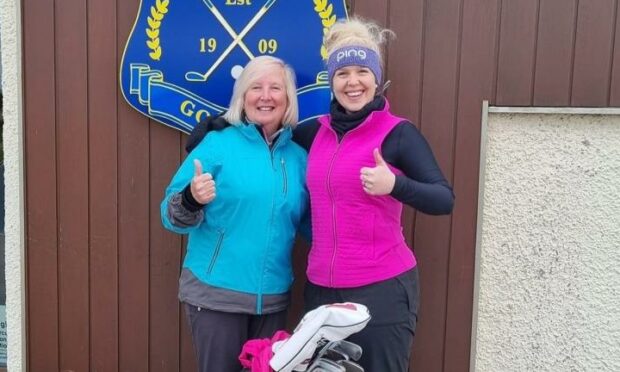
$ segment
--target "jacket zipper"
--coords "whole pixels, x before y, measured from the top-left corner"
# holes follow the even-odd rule
[[[333,195],[331,185],[330,187],[331,182],[330,182],[334,161],[340,147],[340,143],[338,143],[336,150],[333,155],[330,163],[326,180],[328,193],[330,197],[332,206],[332,223],[333,239],[334,245],[332,257],[330,265],[330,287],[334,287],[333,277],[335,260],[336,256],[337,248],[337,237],[336,214],[334,197]]]
[[[259,282],[259,287],[257,292],[256,311],[260,316],[263,312],[263,275],[264,275],[268,251],[266,250],[264,254],[263,259],[260,279]],[[274,159],[275,151],[280,144],[280,138],[278,138],[272,145],[271,147],[265,143],[268,151],[272,168],[275,172],[276,168],[274,163]],[[273,219],[275,206],[275,189],[276,188],[272,187],[272,205],[270,219],[268,226],[269,231],[267,235],[268,239],[267,240],[266,245],[269,245],[270,238],[271,232],[271,227],[273,223]],[[284,159],[282,158],[281,164],[284,165]]]
[[[216,245],[214,254],[212,258],[208,268],[207,273],[210,274],[213,268],[219,254],[222,244],[224,236],[224,232],[223,231],[219,231],[219,237]]]
[[[283,194],[286,195],[287,193],[287,174],[286,170],[285,161],[283,157],[281,157],[281,165],[283,176]]]
[[[337,133],[330,127],[327,128],[333,133],[336,138],[337,144],[336,150],[335,150],[330,163],[327,176],[327,188],[332,204],[332,228],[333,232],[334,246],[330,268],[330,287],[334,288],[334,283],[333,279],[334,271],[335,260],[337,251],[337,234],[336,215],[335,202],[331,186],[331,176],[334,162],[339,150],[342,143],[347,135],[359,129],[368,119],[368,118],[357,127],[345,133],[339,141]]]

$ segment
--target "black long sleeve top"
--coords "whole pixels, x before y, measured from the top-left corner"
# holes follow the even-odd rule
[[[453,208],[455,196],[452,189],[438,165],[431,148],[421,132],[410,122],[405,120],[394,127],[386,137],[381,146],[381,150],[384,160],[393,166],[401,170],[404,174],[396,176],[394,187],[390,195],[396,199],[426,214],[435,215],[450,214]],[[345,133],[361,124],[373,110],[382,109],[385,104],[385,100],[382,96],[378,96],[363,109],[355,113],[346,113],[342,107],[335,101],[331,104],[332,127],[336,132],[340,140]],[[187,142],[186,149],[189,153],[211,130],[220,130],[230,125],[222,118],[214,117],[198,124],[192,132]],[[320,125],[317,121],[311,121],[297,126],[293,133],[293,140],[305,149],[309,151]]]
[[[396,199],[424,213],[434,215],[448,214],[453,210],[454,198],[453,191],[440,169],[428,143],[419,130],[410,121],[403,121],[396,126],[386,137],[381,146],[382,155],[385,161],[402,171],[404,175],[397,175],[394,187],[390,195]],[[340,140],[345,133],[361,124],[373,110],[382,109],[385,104],[385,98],[378,97],[359,112],[349,114],[335,101],[331,104],[332,127],[336,132]],[[298,125],[294,132],[293,140],[308,151],[318,131],[320,124],[316,121]]]

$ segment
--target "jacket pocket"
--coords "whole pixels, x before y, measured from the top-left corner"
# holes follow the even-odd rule
[[[224,231],[219,229],[218,234],[219,234],[215,248],[213,255],[211,259],[207,270],[207,274],[210,274],[212,271],[220,252],[222,245],[224,237]]]
[[[286,197],[288,186],[287,181],[288,183],[287,177],[288,179],[287,175],[286,166],[284,158],[282,156],[281,161],[281,166],[283,182],[283,193]]]
[[[417,267],[414,268],[400,275],[395,278],[396,282],[403,292],[407,302],[408,312],[408,322],[412,332],[415,333],[418,317],[420,295],[419,280],[419,276]]]

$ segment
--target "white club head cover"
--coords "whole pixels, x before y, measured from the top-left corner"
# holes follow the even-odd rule
[[[369,321],[371,317],[366,306],[355,303],[337,303],[321,306],[307,313],[295,329],[293,335],[286,340],[274,344],[272,349],[275,354],[270,361],[271,368],[278,372],[305,371],[305,370],[317,347],[321,342],[342,340],[364,328]]]

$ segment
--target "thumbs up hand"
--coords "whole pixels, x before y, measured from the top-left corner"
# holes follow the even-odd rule
[[[380,154],[379,150],[376,147],[373,151],[376,167],[364,167],[360,169],[360,177],[364,191],[370,195],[387,195],[393,190],[396,177]]]
[[[211,174],[209,173],[203,173],[202,166],[200,160],[194,158],[194,165],[195,169],[194,176],[191,182],[190,188],[192,195],[196,201],[202,204],[207,204],[211,202],[216,196],[215,191],[215,183]]]

